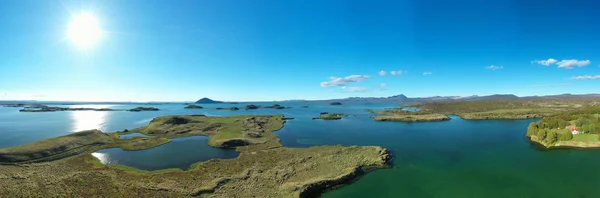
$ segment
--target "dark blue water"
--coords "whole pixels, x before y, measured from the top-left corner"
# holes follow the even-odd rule
[[[190,136],[192,137],[177,138],[171,139],[171,142],[160,146],[144,150],[136,151],[127,151],[117,148],[104,149],[91,154],[101,160],[102,163],[110,165],[120,164],[144,170],[157,170],[171,168],[179,168],[186,171],[193,163],[205,161],[216,158],[221,159],[228,159],[235,158],[240,154],[232,149],[221,149],[208,146],[208,137],[202,136]]]

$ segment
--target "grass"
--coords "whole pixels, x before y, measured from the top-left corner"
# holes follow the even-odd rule
[[[442,121],[449,120],[451,119],[447,116],[443,114],[425,114],[405,115],[401,115],[397,114],[395,115],[386,115],[372,116],[373,119],[377,121],[388,121],[409,122],[418,122],[437,121]]]
[[[458,114],[461,118],[469,120],[476,120],[499,119],[523,119],[540,118],[546,116],[552,115],[558,112],[563,111],[563,109],[543,108],[534,108],[536,109],[531,108],[527,109],[501,109],[481,112],[461,113]]]
[[[342,113],[332,113],[330,114],[323,114],[316,118],[312,118],[314,119],[331,120],[339,120],[346,116],[348,116]]]
[[[570,141],[587,142],[597,142],[598,140],[598,134],[576,134],[578,135],[573,135],[573,139]]]
[[[364,173],[363,168],[374,167],[379,168],[387,166],[390,156],[388,150],[375,146],[319,146],[307,148],[286,148],[282,147],[277,136],[271,133],[284,125],[283,116],[246,116],[216,117],[192,116],[194,118],[174,116],[160,117],[139,130],[153,136],[119,140],[116,133],[104,135],[111,139],[109,146],[135,149],[159,145],[168,141],[167,137],[174,137],[205,133],[214,141],[224,141],[232,139],[248,139],[251,144],[237,146],[240,156],[234,159],[215,159],[193,164],[189,170],[169,169],[154,171],[147,171],[119,165],[109,166],[103,164],[89,153],[94,151],[88,151],[69,157],[42,163],[33,163],[16,166],[0,164],[0,197],[46,197],[51,196],[74,197],[178,197],[198,196],[223,197],[304,197],[317,195],[322,191],[353,179]],[[21,151],[31,147],[39,150],[43,144],[36,143],[25,147],[6,149],[10,151]],[[202,130],[207,126],[214,126],[215,123],[221,125],[215,130]],[[74,136],[85,137],[90,134],[81,133]],[[248,134],[259,135],[258,137],[249,137]],[[57,140],[68,140],[63,137]]]

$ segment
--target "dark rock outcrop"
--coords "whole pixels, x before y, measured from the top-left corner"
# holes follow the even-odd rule
[[[340,102],[331,102],[330,105],[342,105],[342,103]]]

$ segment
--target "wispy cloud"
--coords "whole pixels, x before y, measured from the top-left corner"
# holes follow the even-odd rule
[[[350,92],[365,92],[366,90],[366,88],[360,87],[351,87],[343,86],[342,89]]]
[[[343,78],[335,77],[330,77],[330,80],[326,82],[322,82],[321,85],[321,86],[325,88],[329,87],[340,86],[346,86],[352,83],[359,82],[370,78],[370,76],[366,75],[351,75]]]
[[[544,66],[549,66],[558,62],[556,59],[550,58],[546,60],[538,60],[532,61],[532,63],[536,63]]]
[[[579,60],[575,59],[563,60],[559,61],[555,59],[551,58],[550,58],[546,60],[538,60],[532,61],[532,63],[541,65],[545,66],[549,66],[555,64],[560,68],[571,69],[575,67],[583,67],[591,64],[591,60]]]
[[[491,65],[492,66],[485,67],[485,69],[494,70],[504,69],[503,68],[503,66],[499,66]]]
[[[377,73],[381,76],[384,76],[388,73],[386,71],[382,70]]]
[[[390,71],[391,76],[392,75],[396,75],[394,76],[398,75],[398,76],[403,74],[407,72],[405,71],[399,70],[397,71]]]
[[[385,83],[383,83],[377,86],[375,86],[375,90],[380,91],[386,90],[387,84]]]
[[[536,84],[531,86],[535,87],[557,87],[572,86],[572,84]]]
[[[430,72],[423,72],[423,75],[432,75],[434,73]]]
[[[590,60],[580,60],[572,59],[570,60],[563,60],[557,63],[558,67],[561,68],[571,69],[575,67],[583,67],[588,65],[592,63],[591,62]]]
[[[570,79],[574,80],[600,80],[600,75],[593,76],[589,75],[585,75],[581,76],[575,76]]]

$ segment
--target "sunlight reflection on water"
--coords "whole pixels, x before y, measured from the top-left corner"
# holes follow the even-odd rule
[[[103,111],[73,111],[70,113],[73,125],[72,123],[71,132],[77,132],[85,130],[97,129],[105,132],[106,123],[109,112]],[[81,105],[77,106],[72,107],[102,108],[110,108],[110,105]]]
[[[104,153],[98,153],[96,152],[92,153],[93,154],[91,155],[95,157],[101,161],[101,163],[105,164],[109,164],[109,161],[107,155]]]

